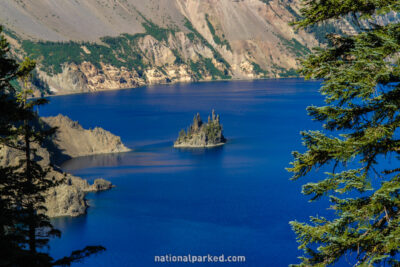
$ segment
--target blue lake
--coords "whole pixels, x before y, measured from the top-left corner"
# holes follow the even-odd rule
[[[306,129],[319,129],[320,125],[310,120],[305,109],[309,104],[322,104],[322,97],[318,94],[319,83],[293,79],[275,80],[219,82],[153,86],[135,89],[55,97],[51,98],[51,103],[39,111],[42,116],[64,114],[81,123],[85,128],[102,127],[121,137],[123,142],[134,151],[128,153],[104,155],[74,159],[62,165],[65,170],[89,180],[101,177],[109,180],[117,186],[110,191],[88,194],[90,205],[86,216],[54,219],[54,223],[63,233],[62,238],[51,240],[51,252],[55,259],[87,245],[101,244],[106,247],[107,251],[75,265],[96,266],[160,266],[154,260],[155,255],[244,255],[247,262],[234,264],[239,266],[284,266],[298,262],[297,242],[288,222],[292,220],[307,221],[310,215],[326,214],[327,202],[310,203],[301,193],[301,185],[308,180],[289,181],[290,175],[284,170],[292,159],[291,151],[297,149],[302,150],[299,132]],[[220,114],[225,136],[230,140],[225,146],[212,149],[173,149],[172,145],[180,130],[188,126],[198,111],[205,121],[213,108]],[[208,262],[207,266],[220,265]]]

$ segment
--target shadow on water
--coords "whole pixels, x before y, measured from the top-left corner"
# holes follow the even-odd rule
[[[179,157],[193,160],[195,165],[200,166],[203,164],[212,165],[221,165],[219,164],[223,161],[225,149],[226,144],[222,146],[213,147],[207,148],[175,148],[175,153],[180,156]]]
[[[81,227],[86,225],[88,219],[87,216],[79,216],[77,217],[60,217],[54,218],[53,217],[52,222],[55,227],[56,228],[61,229],[63,230],[63,234],[68,234],[64,231],[68,231],[66,229],[73,232],[78,231],[84,227]]]
[[[203,162],[213,161],[217,164],[222,158],[224,151],[224,146],[220,146],[211,148],[173,148],[171,144],[173,142],[160,142],[141,146],[132,151],[121,153],[102,154],[75,158],[69,160],[62,164],[62,169],[71,172],[78,170],[85,169],[107,167],[113,168],[125,166],[129,168],[146,167],[186,166],[196,164]]]
[[[80,157],[71,159],[63,163],[61,166],[65,171],[71,171],[86,168],[98,167],[117,166],[122,165],[124,160],[127,156],[128,152],[124,153],[118,153],[104,154],[89,156]]]
[[[88,180],[100,177],[110,180],[116,187],[101,194],[88,194],[90,207],[86,216],[75,218],[58,218],[53,221],[64,232],[61,239],[51,241],[52,255],[59,256],[87,244],[100,244],[107,247],[107,252],[85,260],[80,266],[157,266],[153,256],[168,253],[179,255],[222,255],[246,255],[246,266],[287,266],[298,261],[297,243],[288,223],[291,220],[307,221],[310,214],[325,216],[327,203],[308,203],[306,198],[301,195],[301,183],[288,181],[290,176],[285,170],[291,159],[290,152],[301,147],[299,131],[316,127],[307,116],[305,109],[309,104],[319,104],[322,100],[317,91],[318,83],[294,79],[290,80],[277,80],[182,84],[148,87],[138,89],[54,98],[51,103],[41,110],[41,115],[47,116],[62,113],[81,123],[86,128],[100,126],[121,137],[123,142],[134,151],[120,154],[108,154],[77,158],[64,163],[62,168]],[[205,117],[213,108],[220,114],[228,144],[220,147],[196,149],[173,148],[173,141],[177,138],[179,130],[189,126],[196,111]]]

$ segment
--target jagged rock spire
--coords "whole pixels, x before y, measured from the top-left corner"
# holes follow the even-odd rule
[[[196,116],[194,116],[192,128],[193,131],[195,131],[199,130],[202,124],[202,120],[199,113],[197,113]]]
[[[208,116],[208,122],[203,124],[199,113],[196,114],[193,119],[193,123],[188,130],[187,134],[183,131],[180,132],[178,138],[173,145],[176,147],[210,147],[225,144],[226,140],[222,133],[222,125],[219,124],[220,118],[213,109],[211,116]]]

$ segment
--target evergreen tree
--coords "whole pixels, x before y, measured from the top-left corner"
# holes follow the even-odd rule
[[[56,181],[48,175],[50,169],[44,169],[35,159],[35,151],[32,147],[33,143],[41,144],[45,138],[53,134],[55,129],[43,130],[37,122],[38,120],[33,108],[47,103],[47,99],[41,98],[27,101],[28,95],[34,93],[29,88],[30,72],[35,68],[35,63],[27,58],[20,66],[19,70],[25,74],[19,78],[23,84],[23,90],[17,94],[17,99],[16,103],[21,110],[16,115],[16,123],[14,126],[18,137],[13,144],[14,147],[24,152],[25,157],[21,164],[22,164],[17,186],[14,191],[16,195],[16,205],[18,208],[18,229],[25,238],[20,241],[19,245],[25,247],[25,243],[29,246],[29,251],[24,258],[24,262],[29,263],[29,266],[51,266],[53,260],[48,254],[37,251],[47,245],[50,237],[60,236],[61,234],[59,230],[53,228],[48,217],[44,214],[46,210],[44,206],[46,192],[51,188],[57,186],[60,181]]]
[[[20,177],[19,172],[21,166],[14,166],[0,167],[0,266],[6,266],[14,264],[21,258],[21,255],[25,253],[19,244],[24,241],[24,237],[18,227],[19,208],[17,204],[16,189],[18,186]],[[9,47],[7,42],[3,35],[0,35],[0,144],[10,146],[17,139],[17,131],[14,124],[17,120],[16,117],[23,111],[18,103],[15,95],[15,91],[11,83],[14,80],[27,74],[19,71],[19,66],[15,61],[9,57]],[[2,29],[0,27],[0,34]]]
[[[299,266],[324,266],[336,263],[339,259],[346,260],[354,265],[365,266],[399,265],[400,239],[400,171],[398,158],[400,151],[400,63],[399,59],[400,45],[400,24],[395,21],[384,25],[376,25],[376,17],[392,12],[400,12],[400,0],[346,0],[342,1],[330,0],[303,0],[302,19],[294,23],[297,27],[302,28],[325,22],[331,19],[352,18],[359,26],[359,32],[354,35],[328,35],[329,46],[317,50],[302,62],[303,67],[301,73],[307,78],[322,79],[321,93],[325,96],[325,105],[308,107],[309,115],[315,120],[323,123],[324,131],[308,131],[302,132],[306,153],[293,152],[294,160],[289,171],[293,173],[293,180],[298,179],[321,167],[333,169],[317,181],[305,184],[302,193],[311,197],[311,202],[327,196],[331,203],[332,215],[328,218],[311,216],[310,223],[291,222],[292,227],[296,233],[300,247],[304,252]],[[317,171],[312,175],[321,175]]]
[[[8,43],[2,35],[0,27],[0,145],[23,151],[24,159],[20,161],[18,166],[12,166],[0,167],[0,266],[40,266],[69,265],[74,261],[79,260],[94,253],[104,250],[102,246],[89,246],[57,261],[53,260],[42,248],[48,246],[49,238],[53,236],[60,236],[61,232],[54,228],[45,213],[46,209],[44,205],[46,191],[63,181],[56,181],[51,177],[49,177],[48,168],[42,166],[37,162],[32,144],[40,145],[47,137],[54,133],[55,129],[43,130],[40,125],[38,116],[35,112],[35,107],[46,104],[47,100],[43,98],[28,100],[27,96],[33,92],[29,88],[30,73],[35,68],[35,63],[27,58],[20,65],[9,57]],[[24,85],[23,90],[17,93],[11,83],[18,78]]]

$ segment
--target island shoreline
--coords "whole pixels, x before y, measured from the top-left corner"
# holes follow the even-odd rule
[[[254,79],[250,78],[249,79],[243,78],[228,79],[208,80],[203,80],[187,82],[180,82],[182,81],[166,83],[148,84],[136,87],[127,87],[115,89],[106,89],[95,91],[77,92],[73,92],[57,94],[45,94],[44,97],[49,98],[65,96],[72,95],[78,95],[95,94],[105,92],[118,91],[138,89],[143,88],[162,85],[171,85],[184,84],[182,85],[191,84],[201,83],[220,82],[225,82],[248,81],[258,81],[271,80],[300,79],[304,79],[304,77],[299,76],[301,77],[293,77],[271,78],[258,78]],[[31,97],[31,99],[34,99],[38,97],[36,97]]]
[[[212,144],[203,146],[189,145],[180,144],[176,145],[174,143],[173,147],[176,148],[190,148],[188,149],[197,148],[212,148],[222,146],[226,144],[228,142],[224,143]]]

